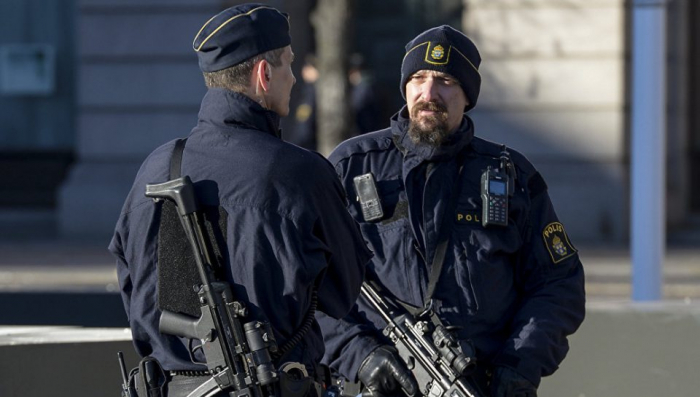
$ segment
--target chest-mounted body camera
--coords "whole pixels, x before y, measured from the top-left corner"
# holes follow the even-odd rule
[[[380,198],[376,186],[372,172],[357,176],[353,180],[357,195],[357,199],[360,204],[364,220],[369,222],[381,219],[384,215]]]

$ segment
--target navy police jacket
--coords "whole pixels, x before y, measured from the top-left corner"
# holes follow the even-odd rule
[[[204,205],[219,205],[228,213],[226,229],[228,258],[227,274],[235,295],[246,304],[253,316],[270,322],[280,347],[300,327],[309,308],[313,287],[318,291],[319,310],[334,318],[341,318],[349,312],[358,295],[366,264],[371,255],[364,243],[357,224],[347,213],[345,194],[330,164],[322,156],[282,141],[279,137],[277,115],[264,109],[244,95],[221,89],[210,89],[203,99],[197,125],[188,137],[182,160],[182,175],[189,175],[193,181],[198,199]],[[206,368],[191,363],[187,349],[188,340],[161,334],[158,330],[160,311],[158,303],[157,249],[159,205],[144,196],[146,184],[166,182],[169,178],[169,167],[174,145],[173,141],[158,148],[148,156],[139,171],[121,212],[109,249],[117,258],[118,278],[136,349],[141,356],[150,355],[158,359],[166,370],[201,370]],[[312,367],[319,363],[325,346],[317,323],[312,328],[290,353],[282,358],[286,361],[300,361]]]
[[[525,157],[513,150],[508,151],[517,172],[514,196],[510,198],[507,227],[481,226],[482,200],[480,196],[480,178],[487,166],[498,167],[501,148],[495,144],[474,136],[472,122],[466,115],[458,130],[439,148],[413,144],[407,134],[408,118],[405,106],[392,120],[390,128],[353,138],[341,144],[330,157],[349,196],[349,211],[356,220],[375,255],[368,266],[368,276],[380,281],[395,297],[409,304],[422,307],[425,301],[431,265],[444,218],[453,223],[444,263],[433,297],[434,309],[445,325],[457,326],[457,337],[461,340],[471,340],[477,352],[477,363],[487,367],[497,365],[511,367],[538,386],[542,376],[553,373],[568,351],[567,337],[578,328],[584,317],[584,276],[581,262],[556,215],[543,180]],[[361,362],[377,345],[391,343],[380,334],[385,324],[361,297],[350,315],[341,320],[319,316],[326,344],[325,362],[353,381]],[[369,172],[373,172],[384,211],[384,219],[365,222],[356,197],[352,178]],[[454,213],[442,218],[457,184],[462,185]],[[459,152],[464,162],[461,178],[457,181]]]

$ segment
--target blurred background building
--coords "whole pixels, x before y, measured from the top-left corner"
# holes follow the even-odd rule
[[[206,0],[2,0],[0,8],[0,239],[92,239],[107,243],[122,204],[140,163],[151,150],[168,140],[187,135],[194,124],[205,87],[190,42],[200,27],[212,14],[239,1]],[[559,215],[575,242],[622,244],[629,239],[630,56],[631,2],[622,0],[384,0],[356,0],[347,2],[350,16],[342,47],[346,60],[353,53],[361,54],[373,83],[384,122],[404,104],[397,87],[405,43],[426,28],[445,23],[461,29],[474,39],[482,54],[482,91],[478,107],[471,113],[480,136],[506,144],[526,154],[545,176]],[[700,113],[691,110],[700,107],[700,26],[700,3],[690,0],[668,2],[668,53],[666,59],[668,74],[668,152],[667,205],[670,236],[674,241],[700,241]],[[266,2],[290,14],[298,80],[305,55],[322,50],[314,33],[320,29],[314,10],[327,0],[279,0]],[[299,100],[300,90],[294,89],[292,109]],[[282,128],[289,129],[294,117],[288,118]]]

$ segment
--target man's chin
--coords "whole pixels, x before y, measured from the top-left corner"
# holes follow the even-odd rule
[[[414,121],[413,123],[416,129],[417,130],[426,133],[430,133],[428,132],[432,131],[440,126],[440,122],[436,120],[429,120],[431,119],[426,120],[425,118]]]
[[[440,146],[446,138],[447,133],[444,125],[438,122],[436,123],[420,123],[414,122],[409,127],[408,135],[415,144],[425,144],[436,147]]]

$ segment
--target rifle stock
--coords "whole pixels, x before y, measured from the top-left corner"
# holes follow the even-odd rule
[[[216,280],[213,270],[211,247],[202,225],[203,215],[199,209],[194,192],[194,187],[188,175],[161,184],[147,185],[146,196],[158,200],[172,200],[175,204],[184,230],[193,252],[201,283],[198,294],[201,305],[201,316],[197,318],[163,310],[158,327],[162,333],[193,339],[200,339],[206,360],[206,366],[213,377],[189,395],[192,397],[199,397],[213,395],[221,390],[231,396],[261,397],[274,394],[273,385],[278,379],[278,374],[272,362],[270,352],[274,352],[277,347],[269,324],[256,321],[243,322],[248,313],[242,302],[234,300],[230,286],[227,282]],[[194,358],[194,350],[190,354]]]

